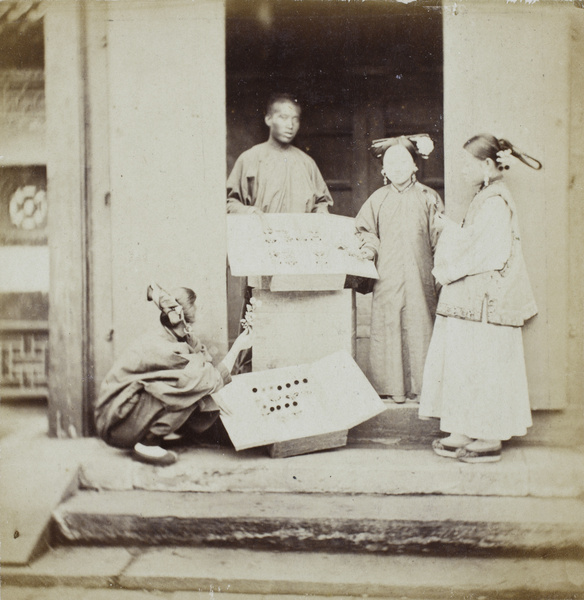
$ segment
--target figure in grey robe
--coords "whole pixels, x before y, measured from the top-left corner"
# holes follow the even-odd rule
[[[432,333],[438,296],[435,280],[432,274],[434,251],[439,235],[433,224],[436,212],[443,212],[443,201],[434,190],[416,181],[414,176],[410,184],[401,191],[391,183],[374,192],[364,204],[356,218],[356,227],[362,236],[365,246],[373,251],[379,276],[373,290],[370,342],[369,376],[378,393],[396,399],[413,398],[420,394],[425,360]]]

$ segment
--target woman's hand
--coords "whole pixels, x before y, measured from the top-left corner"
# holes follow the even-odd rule
[[[439,212],[436,212],[434,218],[434,226],[436,230],[440,233],[441,233],[446,226],[448,222],[447,217],[443,214]]]
[[[436,212],[434,216],[434,227],[441,233],[446,226],[452,226],[459,227],[460,225],[455,221],[443,213]]]

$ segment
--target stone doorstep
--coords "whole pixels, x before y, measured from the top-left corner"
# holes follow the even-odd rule
[[[433,599],[474,598],[540,600],[553,598],[574,600],[584,598],[584,566],[581,561],[569,560],[512,558],[500,559],[486,558],[367,555],[352,555],[328,553],[297,553],[207,548],[162,547],[154,549],[132,548],[75,548],[57,548],[28,567],[5,567],[2,574],[3,586],[77,586],[87,589],[98,588],[134,590],[206,592],[208,598],[225,592],[225,599],[237,600],[239,594],[265,594],[269,598],[294,594],[310,596],[375,597],[401,599]]]
[[[108,447],[98,439],[61,440],[49,439],[44,433],[20,431],[2,441],[0,504],[1,518],[2,564],[26,564],[46,546],[45,535],[52,511],[75,484],[106,489],[141,489],[188,491],[262,491],[405,494],[419,493],[575,497],[584,493],[584,463],[581,450],[530,447],[505,449],[503,462],[490,465],[465,465],[433,455],[429,450],[371,449],[350,448],[284,459],[269,459],[263,450],[250,450],[238,454],[227,449],[193,448],[181,450],[181,461],[165,470],[133,462],[126,453]]]
[[[584,555],[584,501],[571,499],[508,498],[461,496],[390,496],[310,494],[226,493],[206,494],[132,491],[128,492],[81,492],[61,505],[53,514],[61,541],[88,545],[97,544],[120,546],[141,545],[220,546],[295,551],[350,552],[406,552],[478,555],[512,554],[555,557]]]
[[[453,459],[439,457],[430,450],[403,450],[396,448],[361,448],[347,447],[331,451],[279,459],[270,459],[264,449],[254,449],[238,452],[232,449],[217,447],[178,447],[179,461],[168,467],[154,467],[131,460],[127,452],[111,448],[102,443],[100,451],[82,461],[80,473],[80,486],[85,489],[170,491],[181,492],[259,492],[404,495],[421,494],[532,497],[578,497],[584,493],[584,453],[575,450],[529,447],[523,448],[513,447],[504,449],[501,462],[488,464],[465,464]]]
[[[409,402],[399,405],[388,399],[384,399],[386,410],[379,415],[351,429],[349,433],[349,444],[360,444],[375,441],[409,449],[414,448],[426,448],[434,438],[447,435],[440,431],[438,419],[422,420],[418,417],[419,404]],[[524,446],[570,447],[581,445],[584,438],[584,420],[580,412],[567,409],[562,411],[532,411],[533,424],[524,438],[515,438],[512,443]]]

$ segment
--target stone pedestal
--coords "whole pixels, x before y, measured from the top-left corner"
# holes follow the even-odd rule
[[[342,349],[355,357],[356,331],[355,294],[353,290],[326,291],[303,291],[273,292],[268,289],[254,288],[253,296],[262,303],[255,311],[254,320],[254,341],[252,365],[253,371],[258,371],[312,362]]]

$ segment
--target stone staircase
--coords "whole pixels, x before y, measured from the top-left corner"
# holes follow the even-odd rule
[[[8,570],[8,584],[79,585],[73,576],[58,579],[59,565],[107,563],[91,585],[158,590],[221,590],[233,593],[274,596],[290,594],[362,596],[393,598],[584,598],[584,454],[581,449],[508,444],[500,463],[471,465],[433,455],[428,442],[438,434],[436,423],[417,421],[415,406],[393,406],[380,417],[351,431],[349,446],[343,449],[281,459],[270,459],[263,448],[240,452],[220,447],[177,447],[181,459],[170,467],[158,468],[131,461],[124,452],[102,445],[99,454],[83,459],[78,472],[78,489],[53,512],[51,539],[54,550],[27,570]],[[407,428],[408,424],[417,429],[414,436]]]

